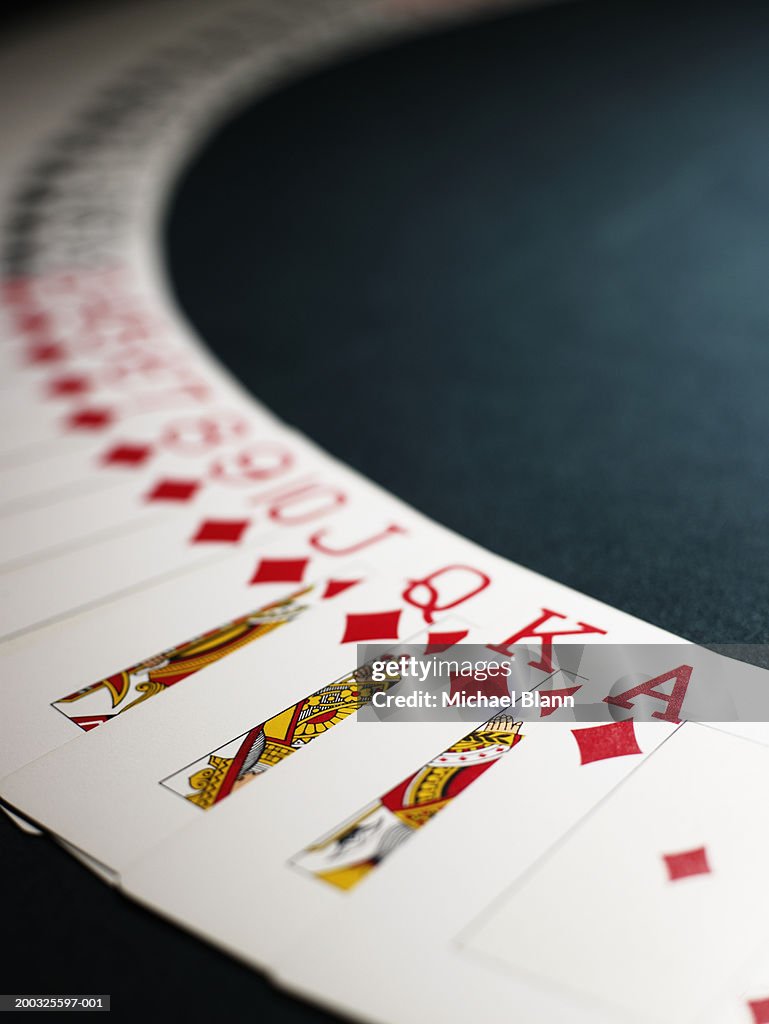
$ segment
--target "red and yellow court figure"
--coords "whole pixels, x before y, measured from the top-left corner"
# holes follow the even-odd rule
[[[252,728],[165,779],[161,783],[202,809],[208,810],[235,791],[310,743],[371,701],[375,693],[385,691],[400,681],[400,676],[394,675],[380,682],[373,682],[371,665],[363,665],[286,708],[263,723]]]
[[[516,745],[523,737],[520,731],[521,724],[508,716],[500,716],[489,720],[465,736],[331,832],[312,844],[291,860],[295,866],[340,889],[348,890],[353,888],[404,841],[425,824]]]
[[[91,730],[257,639],[294,620],[309,607],[315,586],[308,586],[284,599],[269,604],[83,688],[51,704],[85,731]]]

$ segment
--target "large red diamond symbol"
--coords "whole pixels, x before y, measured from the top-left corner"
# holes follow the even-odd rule
[[[146,501],[162,501],[185,502],[193,498],[200,486],[199,482],[190,480],[165,479],[158,482],[155,486],[146,496]]]
[[[56,362],[65,359],[65,349],[61,344],[53,342],[45,342],[31,345],[28,349],[26,355],[27,362],[33,364]]]
[[[346,617],[346,628],[341,643],[370,641],[380,639],[397,639],[399,621],[401,614],[401,609],[377,613],[348,613]]]
[[[16,318],[16,323],[19,330],[24,333],[32,333],[43,330],[49,326],[49,318],[47,314],[38,310],[21,311]]]
[[[460,630],[462,631],[444,632],[428,632],[428,642],[424,650],[425,655],[436,653],[442,653],[461,641],[468,635],[469,630]]]
[[[754,1024],[769,1024],[769,998],[751,1001],[747,1004],[751,1012]]]
[[[309,560],[308,558],[288,559],[264,558],[261,559],[253,576],[250,581],[251,584],[274,582],[289,582],[294,583],[302,581]]]
[[[219,543],[237,543],[249,525],[249,520],[221,520],[209,519],[202,522],[197,532],[191,539],[192,543],[210,542]]]
[[[108,409],[82,409],[68,417],[66,422],[71,428],[78,429],[86,429],[93,430],[105,428],[113,422],[114,417],[112,412]]]
[[[50,395],[55,397],[79,395],[83,394],[90,390],[91,384],[87,377],[80,375],[68,375],[56,378],[49,382],[48,389]]]
[[[635,735],[633,720],[629,720],[592,727],[571,730],[579,747],[582,765],[610,758],[642,753]]]
[[[540,690],[539,692],[546,697],[555,697],[564,698],[572,696],[581,689],[581,684],[577,686],[550,690]],[[561,709],[556,702],[554,705],[546,708],[543,704],[540,708],[540,717],[547,717]]]
[[[332,598],[358,584],[362,581],[360,580],[346,580],[328,579],[325,589],[322,595],[322,600],[326,600]]]
[[[488,697],[509,697],[509,694],[506,677],[498,677],[498,676],[483,678],[484,673],[478,672],[471,675],[450,674],[451,688],[451,697],[458,695],[475,697],[481,695]]]
[[[152,450],[150,446],[137,444],[125,443],[118,443],[106,452],[102,458],[104,464],[111,464],[130,466],[137,466],[143,464],[150,456]]]
[[[710,873],[711,869],[708,863],[705,846],[675,854],[663,855],[670,881],[677,881],[687,877]]]

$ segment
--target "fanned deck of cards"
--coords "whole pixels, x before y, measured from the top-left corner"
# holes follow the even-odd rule
[[[437,524],[339,462],[275,416],[221,367],[176,311],[158,266],[156,222],[176,170],[192,147],[237,102],[356,49],[467,13],[467,7],[379,0],[267,0],[215,5],[175,2],[104,10],[21,41],[7,63],[19,86],[1,102],[0,200],[5,224],[2,245],[0,499],[0,799],[22,828],[43,830],[129,896],[263,971],[279,984],[353,1017],[390,1023],[500,1018],[526,1021],[769,1022],[769,832],[760,814],[759,780],[769,777],[769,725],[711,721],[681,712],[689,680],[732,674],[746,690],[769,679],[497,556]],[[459,656],[466,645],[483,645],[513,663],[525,644],[530,689],[569,695],[587,686],[587,668],[567,672],[554,656],[558,643],[593,649],[630,645],[640,660],[608,716],[570,718],[545,705],[524,720],[515,707],[458,719],[362,721],[376,694],[402,685],[398,677],[374,684],[359,645]],[[51,62],[50,53],[67,53],[76,37],[80,60]],[[634,712],[640,695],[652,710],[644,721]]]

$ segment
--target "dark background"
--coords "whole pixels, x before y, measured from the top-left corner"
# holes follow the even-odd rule
[[[485,20],[349,61],[258,102],[220,131],[187,171],[170,207],[167,231],[170,270],[182,306],[214,351],[271,407],[335,454],[435,518],[499,553],[700,643],[767,640],[769,356],[769,13],[761,3],[625,4],[587,3]],[[29,840],[1,821],[5,948],[0,975],[4,991],[113,993],[116,1014],[136,1019],[152,996],[157,1013],[194,1020],[266,1013],[290,1020],[322,1019],[320,1013],[271,990],[258,976],[114,894],[45,839]]]
[[[171,206],[168,227],[170,265],[180,302],[209,345],[264,402],[328,449],[424,512],[504,556],[688,638],[703,642],[763,642],[769,639],[767,573],[769,562],[769,8],[762,3],[620,4],[610,1],[549,8],[443,33],[336,67],[259,103],[221,130],[186,174]]]

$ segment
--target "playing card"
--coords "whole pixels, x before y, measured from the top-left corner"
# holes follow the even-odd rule
[[[357,886],[391,854],[446,807],[520,741],[522,723],[510,715],[498,715],[477,727],[431,759],[396,785],[300,852],[290,861],[293,865],[325,883],[346,891]]]
[[[220,562],[127,595],[95,609],[0,646],[0,717],[14,724],[0,749],[0,778],[74,738],[80,730],[92,728],[138,702],[145,702],[243,644],[257,640],[269,629],[281,628],[299,618],[316,604],[333,600],[372,575],[372,569],[359,561],[330,567],[281,558],[282,551],[265,546],[256,557],[233,554]],[[274,602],[289,602],[276,610]]]
[[[423,954],[446,943],[446,922],[460,928],[492,883],[526,867],[573,820],[646,756],[639,748],[591,773],[585,791],[572,785],[552,809],[546,801],[558,794],[559,767],[571,760],[574,775],[579,761],[577,742],[558,744],[560,726],[540,726],[543,741],[526,761],[515,764],[526,743],[512,721],[504,720],[463,735],[455,722],[373,725],[356,722],[336,731],[333,743],[316,744],[306,755],[306,775],[300,783],[298,757],[282,772],[247,788],[123,871],[123,884],[134,895],[259,965],[284,968],[292,979],[303,976],[299,964],[325,973],[333,952],[350,942],[360,984],[372,994],[400,961],[397,951],[375,965],[366,964],[366,949],[383,934],[410,932],[403,944]],[[190,898],[190,880],[226,850],[229,872]],[[236,910],[236,899],[259,899],[264,929],[250,929]],[[513,829],[525,839],[519,850],[500,845],[486,863],[486,839]],[[281,825],[253,845],[254,821],[271,820],[277,813]],[[500,800],[500,785],[483,795],[483,785],[504,768],[507,797]],[[639,736],[649,750],[665,736],[665,725]],[[515,796],[527,783],[540,792],[522,805]],[[171,880],[162,864],[176,862],[186,850],[178,873]],[[300,788],[306,797],[294,815],[292,792]],[[476,763],[459,762],[474,747]],[[485,748],[491,762],[484,768],[479,756]],[[541,800],[549,808],[544,818],[536,812]],[[482,858],[482,866],[474,870],[473,856]],[[516,808],[513,817],[505,811],[510,802]],[[297,933],[296,916],[301,914],[303,926]],[[348,987],[338,978],[340,994]]]
[[[520,883],[502,896],[464,933],[461,942],[470,954],[491,958],[514,977],[525,974],[613,1008],[624,1020],[684,1022],[702,1014],[767,938],[764,922],[769,901],[764,883],[766,826],[756,809],[755,794],[747,780],[760,778],[769,768],[767,749],[697,725],[687,725]]]
[[[231,725],[215,729],[207,697],[180,696],[179,689],[197,692],[194,686],[174,687],[176,731],[181,738],[180,724],[188,719],[197,722],[190,735],[199,735],[202,721],[210,719],[210,739],[180,749],[179,756],[148,772],[146,781],[156,799],[156,783],[174,777],[186,796],[194,787],[187,783],[197,772],[190,769],[179,784],[183,771],[214,758],[228,760],[232,746],[239,750],[252,730],[295,703],[334,682],[355,668],[355,658],[348,654],[338,663],[340,644],[375,641],[402,643],[406,637],[426,629],[427,642],[447,637],[440,625],[441,616],[462,612],[499,641],[494,648],[503,651],[524,640],[540,650],[532,675],[543,680],[552,674],[551,655],[554,640],[659,639],[668,635],[492,556],[435,528],[423,531],[418,542],[387,547],[391,572],[402,566],[403,578],[389,577],[390,583],[374,595],[352,591],[345,598],[345,621],[314,633],[311,648],[316,659],[329,655],[329,668],[308,667],[285,699],[265,688],[258,692],[265,702],[258,710],[233,719]],[[52,750],[66,730],[50,721],[49,701],[57,711],[89,727],[127,705],[139,705],[131,717],[146,709],[147,696],[177,671],[168,648],[181,643],[189,651],[189,634],[176,634],[172,645],[160,643],[160,634],[155,630],[156,641],[117,663],[100,648],[97,662],[104,668],[73,676],[27,713],[31,728],[42,714],[47,715],[45,749]],[[16,791],[15,804],[111,867],[118,861],[68,831],[66,817],[75,828],[84,814],[81,803],[68,810],[66,799],[56,799],[55,820],[46,820],[46,807],[32,811],[26,796],[33,798],[37,782]],[[251,582],[281,574],[300,579],[308,559],[263,559],[250,577]],[[206,679],[227,679],[235,691],[243,686],[241,660],[231,655],[226,663],[206,669]],[[47,679],[50,652],[33,640],[23,656],[28,667],[36,665],[36,678]],[[136,756],[136,744],[145,749],[145,730],[138,725],[124,732],[127,764]],[[50,762],[33,773],[48,772],[64,787],[71,771],[81,774],[84,766],[70,768]],[[109,752],[94,744],[82,748],[82,758],[113,758],[113,744],[120,742],[114,733]],[[299,631],[293,639],[273,648],[293,657]],[[116,810],[125,804],[115,801],[115,772],[112,768],[109,801]],[[205,629],[196,628],[195,634],[222,628],[221,615]],[[469,628],[449,634],[452,643],[469,635]],[[78,616],[84,638],[90,630],[85,616]],[[147,608],[160,596],[149,593],[144,598]],[[117,838],[118,825],[103,830]],[[197,699],[206,699],[205,708],[193,707]],[[134,774],[128,784],[139,794]],[[267,650],[271,636],[258,644]],[[446,558],[446,545],[451,553],[457,561]],[[229,616],[224,616],[226,630],[230,630]],[[252,691],[246,682],[245,700]],[[216,693],[225,693],[220,682]],[[156,752],[166,758],[168,750]]]
[[[316,580],[331,580],[337,589],[362,574],[346,565],[352,560],[364,562],[366,579],[378,564],[385,563],[391,573],[403,573],[381,616],[389,631],[377,637],[403,641],[400,614],[413,612],[421,625],[440,635],[436,622],[458,612],[471,614],[479,632],[471,636],[468,627],[450,633],[451,644],[467,638],[485,642],[493,636],[496,650],[507,651],[519,643],[531,644],[540,651],[531,668],[532,686],[551,674],[553,644],[574,641],[608,642],[669,639],[668,635],[488,553],[417,516],[406,517],[399,505],[391,518],[378,512],[378,493],[372,491],[372,515],[365,524],[344,513],[318,530],[312,521],[307,545],[296,546],[276,528],[273,542],[253,549],[239,545],[222,545],[226,550],[202,565],[112,598],[107,604],[51,623],[0,645],[5,684],[0,686],[0,706],[16,728],[0,753],[0,774],[7,774],[68,740],[73,735],[70,715],[92,722],[113,713],[117,690],[105,682],[118,672],[123,706],[161,682],[170,669],[145,664],[172,649]],[[256,724],[250,720],[221,740],[228,743]],[[83,552],[70,556],[74,570],[83,572]],[[217,749],[214,743],[195,752],[197,759]],[[355,635],[364,640],[372,638],[364,631]],[[24,678],[24,687],[12,683]]]
[[[291,848],[299,830],[282,815],[280,829],[259,841],[259,864],[252,849],[249,872],[274,896],[274,904],[263,910],[266,929],[258,936],[251,934],[247,944],[232,909],[237,887],[253,884],[241,876],[239,863],[231,863],[227,886],[198,902],[167,901],[129,881],[132,890],[167,912],[264,966],[279,964],[283,942],[290,944],[294,907],[308,923],[314,908],[332,907],[323,889],[350,889],[370,873],[386,878],[390,852],[397,861],[404,835],[420,832],[407,846],[417,846],[436,820],[471,796],[470,790],[508,761],[513,764],[526,739],[518,743],[518,723],[507,718],[484,730],[461,725],[461,720],[413,723],[395,720],[379,726],[353,721],[334,729],[333,737],[303,752],[308,785],[327,779],[323,800],[313,801],[312,822],[320,826]],[[536,736],[518,767],[525,777],[538,779],[545,793],[532,798],[535,810],[525,844],[518,845],[521,871],[558,837],[567,822],[577,820],[674,728],[665,724],[630,726],[601,728],[600,736],[568,732],[559,724],[534,726]],[[285,806],[288,799],[280,774],[299,786],[295,757],[263,781],[259,763],[269,735],[264,714],[219,746],[200,747],[200,753],[157,779],[162,786],[205,813],[184,829],[188,865],[212,856],[212,843],[245,847],[249,815],[270,813],[271,803],[262,808],[260,798]],[[499,595],[514,609],[524,578],[515,574]],[[456,774],[473,750],[478,761],[452,786],[443,769],[447,758]],[[429,642],[439,636],[457,636],[456,621],[444,632],[441,622],[423,637]],[[345,885],[328,885],[328,876],[340,867]],[[34,786],[27,779],[15,793],[20,803]],[[230,798],[235,784],[250,783],[255,775],[261,780]],[[409,821],[405,829],[391,827],[398,812]],[[481,597],[467,604],[468,615],[482,609]],[[320,804],[333,810],[321,826]],[[559,768],[565,766],[568,784],[560,785]],[[422,797],[407,796],[417,784]],[[540,635],[537,649],[541,657],[545,643]],[[388,854],[388,863],[381,866],[383,848]],[[307,628],[321,624],[318,614]],[[538,810],[542,800],[548,812],[544,815]],[[366,593],[358,591],[358,600],[367,601]],[[162,869],[152,874],[158,884]],[[592,765],[585,775],[582,764]]]
[[[281,978],[291,989],[324,997],[330,1006],[345,1012],[373,1013],[376,1019],[417,1019],[425,1007],[400,988],[387,987],[386,977],[406,972],[416,956],[420,958],[420,974],[434,1009],[450,1019],[455,1007],[462,1005],[462,992],[481,991],[488,1009],[509,1001],[537,1019],[581,1020],[584,1007],[572,994],[562,994],[565,1006],[555,1010],[550,995],[529,978],[516,976],[514,988],[502,986],[497,965],[489,960],[469,963],[446,937],[461,928],[462,914],[476,914],[482,904],[495,905],[509,888],[510,915],[505,927],[522,935],[515,883],[615,785],[619,785],[677,726],[663,721],[676,700],[691,713],[707,708],[713,694],[747,711],[757,689],[765,689],[765,672],[691,645],[669,645],[613,648],[591,645],[583,651],[579,669],[591,675],[546,680],[540,689],[554,693],[585,691],[593,708],[596,695],[613,694],[615,720],[565,725],[544,708],[542,722],[523,722],[516,745],[482,772],[482,779],[456,797],[428,784],[441,767],[441,757],[434,758],[413,776],[347,816],[301,850],[290,861],[323,884],[352,892],[318,928],[322,943],[306,937],[280,967]],[[750,996],[759,1010],[764,974],[732,989],[731,1012],[746,1012]],[[326,953],[344,942],[353,966],[344,982],[330,971]],[[364,950],[375,920],[377,940],[389,950],[383,961],[355,955],[358,949]],[[474,837],[481,837],[483,872],[471,871]],[[616,1020],[616,1010],[609,1006],[589,1011]],[[451,844],[446,839],[452,820],[461,839]],[[369,993],[386,989],[388,994],[372,1007]],[[619,692],[633,694],[633,707],[624,707]],[[648,720],[633,723],[630,715],[643,713]],[[397,903],[387,898],[390,888],[399,894]],[[408,906],[413,917],[403,918],[402,907]],[[523,771],[517,783],[512,773],[516,767]]]
[[[98,432],[108,436],[119,430],[122,434],[148,438],[160,419],[229,406],[243,410],[244,404],[231,386],[215,372],[194,372],[186,366],[178,372],[179,382],[173,386],[122,388],[118,395],[113,388],[96,389],[88,384],[88,377],[71,369],[52,375],[35,389],[38,393],[25,400],[24,389],[14,388],[0,411],[0,457],[3,464],[12,460],[15,453],[55,454],[63,437],[86,444],[88,436]],[[185,361],[196,363],[195,354],[188,354]],[[254,405],[253,412],[257,414],[258,406]]]
[[[137,516],[122,525],[115,535],[97,533],[86,545],[54,549],[45,560],[16,565],[0,575],[0,596],[8,610],[1,629],[5,639],[169,575],[226,557],[232,549],[267,542],[273,535],[299,538],[295,545],[297,557],[307,557],[316,551],[334,558],[354,555],[394,536],[407,534],[414,524],[427,521],[331,459],[316,457],[315,450],[293,436],[293,448],[304,447],[314,471],[247,490],[220,490],[199,508],[184,501],[174,502],[174,512],[158,512],[158,505],[166,505],[169,491],[190,495],[195,481],[157,480],[148,493],[162,500],[151,502],[149,512],[136,502]],[[88,499],[72,499],[67,524],[71,536],[79,530],[79,512],[88,506]],[[94,497],[95,503],[111,503],[116,514],[122,514],[107,490]],[[34,541],[45,542],[36,519]],[[63,504],[58,503],[51,512],[58,515]]]
[[[96,479],[103,485],[134,484],[136,501],[145,496],[156,483],[168,478],[195,482],[197,491],[217,484],[243,488],[287,473],[293,465],[292,454],[281,449],[279,442],[285,428],[258,410],[230,403],[209,403],[198,408],[157,410],[126,426],[102,421],[96,411],[80,410],[55,445],[0,454],[0,478],[6,498],[4,505],[12,500],[16,507],[33,507],[50,504],[93,486]]]
[[[0,808],[15,825],[23,831],[31,835],[41,835],[42,831],[19,815],[14,813],[4,806],[3,808]]]
[[[164,520],[146,523],[130,537],[106,538],[85,548],[65,551],[42,561],[12,569],[0,575],[0,598],[6,611],[3,624],[4,638],[13,637],[66,616],[94,607],[100,602],[131,591],[153,581],[215,562],[228,554],[246,531],[248,523],[242,520],[230,520],[221,527],[226,539],[206,543],[192,542],[190,534],[180,537],[179,522]],[[266,543],[270,534],[264,533],[258,539]]]
[[[698,713],[699,682],[717,662],[692,648],[673,663],[654,650],[613,689],[602,720],[573,720],[544,706],[539,720],[520,721],[515,708],[475,720],[368,720],[361,710],[400,691],[400,677],[376,681],[357,644],[380,641],[394,654],[415,637],[426,651],[472,641],[509,660],[543,693],[586,696],[597,681],[593,646],[666,643],[668,635],[482,551],[441,529],[343,468],[250,401],[180,323],[147,240],[170,173],[222,101],[244,87],[268,87],[305,59],[315,63],[344,40],[376,37],[418,18],[408,3],[259,3],[250,22],[234,21],[203,87],[194,86],[215,35],[202,24],[195,75],[173,77],[116,128],[102,115],[105,135],[83,151],[39,147],[23,179],[48,184],[46,203],[10,196],[3,176],[17,156],[0,158],[0,195],[25,272],[4,284],[0,369],[7,373],[0,416],[0,594],[8,613],[0,632],[0,718],[11,724],[0,750],[2,796],[52,830],[72,855],[149,906],[344,1012],[390,1021],[499,1017],[544,1021],[683,1020],[718,1009],[759,1023],[769,1015],[762,964],[761,831],[749,785],[769,754],[724,732],[768,740],[761,724],[722,721],[719,730],[677,723]],[[56,69],[50,116],[19,90],[0,117],[16,150],[15,120],[66,128],[75,138],[101,101],[96,81]],[[98,32],[88,39],[105,82],[135,44],[117,40],[102,51]],[[741,684],[727,694],[743,709],[764,674],[733,668],[711,678]],[[176,42],[179,9],[145,23],[141,45]],[[560,644],[587,648],[574,671],[563,670]],[[31,172],[61,154],[70,168],[46,180]]]
[[[280,511],[291,506],[295,516],[313,516],[325,495],[331,494],[333,477],[311,449],[298,436],[274,423],[259,430],[243,416],[167,421],[165,437],[174,450],[155,453],[151,445],[123,441],[107,444],[90,469],[91,475],[109,477],[109,486],[87,487],[80,494],[69,486],[39,493],[45,503],[16,500],[16,507],[5,511],[0,549],[0,570],[22,566],[105,537],[130,539],[137,529],[165,520],[177,522],[180,535],[190,535],[196,522],[219,518],[254,518],[264,511],[279,521]],[[326,498],[328,509],[335,508],[347,500],[347,491]],[[64,458],[64,467],[72,469],[71,460]],[[208,433],[216,440],[209,446]],[[235,436],[243,430],[246,438]]]
[[[138,864],[124,867],[122,881],[132,895],[229,949],[239,949],[239,955],[262,968],[272,966],[316,917],[335,913],[336,900],[345,895],[286,865],[304,834],[318,835],[329,812],[338,821],[361,790],[361,777],[372,786],[385,788],[386,766],[398,776],[408,763],[422,763],[424,743],[435,751],[448,746],[450,730],[445,723],[429,723],[393,731],[393,749],[378,749],[379,765],[372,765],[357,756],[362,748],[357,732],[371,730],[353,718],[336,728],[328,742],[318,742],[282,763],[279,771],[270,771],[208,813],[195,812],[195,818],[169,842],[163,843]],[[191,869],[215,862],[228,859],[228,871],[206,879],[191,898]],[[183,842],[188,853],[176,881],[167,876],[162,857],[181,851]],[[250,915],[237,914],[236,906],[254,902],[260,907],[259,926]],[[346,761],[346,770],[334,773],[329,766]]]
[[[579,769],[585,774],[597,766],[635,761],[621,785],[571,832],[568,824],[583,817],[579,806],[554,837],[551,852],[527,865],[524,847],[568,774],[561,769],[551,778],[544,772],[511,785],[515,759],[526,751],[526,736],[450,806],[348,890],[284,958],[277,975],[288,988],[320,1000],[340,1012],[361,1014],[375,1020],[419,1021],[427,1011],[458,1021],[471,991],[476,1012],[486,1016],[500,1006],[514,1006],[524,1020],[732,1020],[755,1024],[766,1011],[766,970],[754,947],[765,949],[760,916],[746,908],[760,868],[760,830],[749,793],[740,793],[739,809],[722,812],[732,801],[722,770],[736,788],[764,766],[766,756],[730,736],[711,747],[707,727],[687,725],[674,733],[646,760],[630,752],[602,761],[585,760]],[[420,965],[418,987],[387,985],[387,978],[405,977],[416,958]],[[344,978],[330,970],[331,955],[342,947],[351,966]],[[748,845],[736,819],[749,819],[757,842]],[[685,890],[707,882],[714,886],[710,895]],[[366,956],[372,940],[387,956]],[[141,865],[141,886],[147,885],[147,865]],[[634,729],[653,731],[660,727],[647,724]],[[539,729],[555,739],[549,725]],[[651,960],[654,972],[642,970]]]
[[[698,1024],[767,1024],[769,1020],[769,947],[764,943],[756,956],[750,959],[727,987],[721,997],[717,999],[697,1018]]]
[[[276,759],[285,761],[287,753],[340,723],[358,706],[364,681],[351,677],[357,666],[357,640],[374,630],[392,636],[393,613],[370,614],[371,604],[391,596],[395,588],[377,583],[355,586],[289,625],[271,629],[254,642],[243,644],[178,684],[166,687],[159,700],[134,700],[129,712],[115,714],[106,727],[94,729],[5,779],[0,790],[9,803],[115,871],[201,812],[194,802],[179,798],[180,776],[186,773],[189,791],[214,799],[213,783],[206,788],[201,772],[206,764],[218,771],[227,767],[222,763],[236,755],[253,773]],[[127,672],[100,689],[114,692],[119,684],[140,688]],[[418,613],[406,610],[395,613],[419,629]],[[261,726],[261,749],[256,748],[249,734]],[[326,710],[317,720],[307,713],[320,704]],[[229,791],[241,779],[229,777]],[[86,792],[76,780],[89,779]],[[108,773],[96,770],[96,765],[110,766]],[[70,710],[67,700],[56,705]]]

